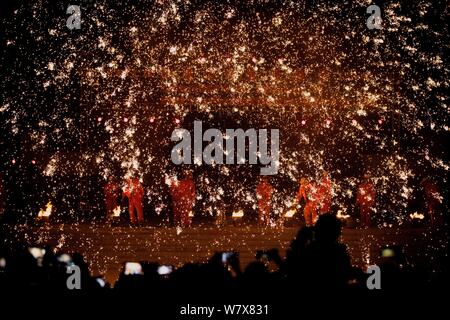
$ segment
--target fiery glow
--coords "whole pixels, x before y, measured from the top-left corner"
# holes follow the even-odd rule
[[[350,215],[347,214],[341,210],[338,210],[337,214],[336,215],[337,218],[345,220],[351,217],[350,216]]]
[[[297,210],[292,208],[292,209],[287,210],[284,216],[286,217],[284,218],[292,218],[297,212]]]
[[[240,210],[232,212],[232,218],[242,218],[244,216],[244,212],[241,208]]]
[[[116,217],[120,217],[121,212],[121,208],[120,206],[116,206],[113,210],[113,215],[111,216]]]
[[[413,220],[423,220],[425,216],[424,215],[424,214],[416,212],[413,213],[409,215],[412,221]]]
[[[52,212],[53,206],[50,200],[46,205],[45,210],[43,209],[40,210],[38,214],[38,218],[46,218],[50,217],[50,216]]]

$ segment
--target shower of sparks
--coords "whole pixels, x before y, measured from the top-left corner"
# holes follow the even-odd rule
[[[369,172],[377,189],[377,217],[387,226],[398,226],[416,217],[410,206],[421,192],[420,181],[425,177],[446,186],[449,166],[445,159],[445,142],[448,137],[448,65],[446,61],[450,42],[448,36],[448,8],[444,1],[384,1],[381,7],[382,30],[368,30],[366,9],[374,1],[192,1],[168,0],[146,1],[139,5],[106,1],[81,1],[81,30],[69,30],[66,26],[66,4],[41,0],[33,3],[24,2],[3,19],[1,69],[0,113],[2,120],[2,155],[5,181],[19,189],[32,186],[34,197],[28,197],[23,213],[36,212],[50,200],[59,215],[72,217],[76,223],[84,221],[80,210],[97,210],[103,201],[102,186],[111,174],[121,181],[131,176],[138,176],[145,188],[146,215],[169,215],[170,199],[167,182],[180,178],[178,169],[170,162],[170,134],[175,127],[191,127],[194,119],[200,119],[214,127],[249,128],[280,128],[280,172],[269,181],[274,185],[273,212],[292,217],[296,211],[290,207],[302,176],[318,181],[324,168],[330,172],[333,183],[333,207],[346,215],[353,212],[357,186],[363,173]],[[193,169],[197,192],[195,215],[215,215],[219,212],[255,212],[258,203],[254,191],[258,177],[250,166],[194,165]]]

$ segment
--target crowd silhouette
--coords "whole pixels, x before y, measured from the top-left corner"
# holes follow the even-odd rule
[[[320,216],[315,226],[306,226],[300,229],[283,258],[276,249],[256,252],[254,261],[241,270],[238,252],[217,252],[206,263],[188,263],[176,269],[155,263],[141,262],[129,266],[125,265],[115,284],[111,285],[100,277],[90,276],[88,265],[80,254],[68,254],[54,251],[51,247],[37,248],[3,249],[0,253],[0,287],[7,289],[36,289],[67,290],[68,268],[74,265],[78,266],[81,273],[81,290],[107,290],[122,291],[139,289],[154,292],[172,292],[182,290],[187,292],[193,288],[206,292],[213,290],[238,293],[251,292],[283,292],[288,287],[306,292],[321,290],[368,290],[366,284],[369,274],[360,268],[353,267],[346,245],[339,241],[342,227],[339,219],[334,214],[325,214]],[[401,253],[401,248],[392,247],[388,249],[390,254],[386,254],[380,266],[382,275],[382,289],[395,289],[432,287],[440,281],[440,277],[430,278],[430,274],[408,265],[405,258]]]

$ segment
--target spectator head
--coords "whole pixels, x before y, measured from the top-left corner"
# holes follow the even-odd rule
[[[324,242],[336,242],[341,234],[342,228],[341,222],[335,215],[331,214],[322,214],[319,218],[315,226],[315,237],[317,241]]]
[[[292,242],[291,247],[294,250],[299,248],[303,248],[307,246],[313,240],[314,230],[312,227],[306,226],[299,230],[295,238]]]
[[[244,276],[246,279],[251,281],[254,280],[260,280],[265,279],[269,272],[267,267],[263,262],[259,261],[254,261],[250,263],[249,263],[245,269]]]

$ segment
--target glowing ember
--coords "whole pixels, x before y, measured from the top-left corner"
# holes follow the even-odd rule
[[[297,212],[297,210],[292,208],[288,210],[287,210],[284,217],[287,218],[292,218]]]
[[[338,210],[337,214],[336,215],[337,218],[345,220],[351,217],[349,216],[351,215],[345,214],[342,210]]]
[[[111,216],[116,217],[120,217],[121,212],[121,208],[120,206],[116,206],[113,210],[113,215]]]
[[[416,212],[413,213],[409,215],[412,221],[413,220],[423,220],[425,216],[424,215],[424,214]]]
[[[41,209],[38,214],[38,218],[47,218],[51,215],[53,206],[52,205],[51,201],[49,201],[46,205],[45,211],[44,209]]]
[[[244,216],[244,212],[241,208],[240,210],[232,212],[232,218],[242,218]]]

